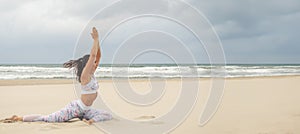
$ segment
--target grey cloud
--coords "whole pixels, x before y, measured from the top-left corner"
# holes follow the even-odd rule
[[[253,63],[258,62],[262,63],[266,62],[275,63],[300,63],[299,42],[298,37],[300,33],[299,31],[300,13],[300,1],[296,0],[288,0],[284,1],[272,0],[266,1],[240,0],[226,0],[222,1],[214,0],[209,1],[199,0],[188,0],[186,1],[201,11],[212,23],[220,37],[229,63]],[[10,58],[16,62],[20,61],[33,62],[58,62],[54,59],[60,59],[60,62],[70,58],[79,33],[84,27],[95,13],[106,6],[113,3],[115,1],[103,0],[88,0],[84,1],[76,0],[67,0],[55,1],[47,0],[43,1],[31,0],[7,0],[1,1],[0,8],[0,48],[0,63],[8,62],[7,57],[17,50],[20,54]],[[190,11],[186,9],[175,1],[165,0],[155,0],[150,2],[146,2],[142,0],[124,0],[123,3],[127,3],[122,6],[112,8],[105,17],[97,19],[105,24],[109,24],[114,21],[120,20],[129,14],[146,11],[153,6],[148,4],[160,5],[153,9],[153,13],[158,12],[164,12],[179,16],[183,18],[188,18]],[[90,38],[87,30],[86,41],[84,42],[90,43]],[[191,40],[190,47],[197,49],[194,42]],[[55,55],[49,54],[48,51],[52,51],[58,53]],[[106,25],[100,25],[100,30],[106,28]],[[108,53],[112,52],[112,49],[107,49]],[[43,58],[35,58],[36,54]],[[195,20],[186,20],[192,23]],[[40,52],[34,51],[30,50],[37,50]]]
[[[298,24],[300,21],[300,1],[295,0],[281,1],[272,0],[270,1],[261,1],[245,0],[239,1],[235,0],[215,1],[217,0],[209,1],[195,1],[193,0],[188,2],[190,2],[201,10],[212,22],[221,38],[226,55],[229,63],[235,62],[240,63],[254,63],[258,62],[262,63],[266,62],[271,63],[300,63],[300,54],[296,52],[299,51],[299,41],[296,36],[299,35],[299,28]]]

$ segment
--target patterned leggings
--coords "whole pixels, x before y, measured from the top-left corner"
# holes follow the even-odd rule
[[[111,120],[112,118],[111,114],[103,110],[101,110],[90,108],[86,110],[82,109],[79,104],[80,103],[79,100],[74,100],[64,108],[60,110],[49,115],[44,116],[40,115],[27,115],[23,117],[23,121],[26,122],[44,121],[45,122],[64,122],[70,120],[74,118],[86,119],[88,120],[92,119],[96,122],[102,121]]]

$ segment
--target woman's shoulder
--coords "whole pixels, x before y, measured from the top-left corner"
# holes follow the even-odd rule
[[[95,78],[94,74],[92,74],[86,77],[81,77],[81,85],[86,85],[92,81],[94,78],[95,80]]]

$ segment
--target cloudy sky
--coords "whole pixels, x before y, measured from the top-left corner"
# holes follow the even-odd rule
[[[197,29],[197,20],[190,17],[193,13],[192,8],[188,9],[186,5],[169,0],[154,0],[150,2],[146,0],[123,0],[123,5],[108,7],[102,16],[98,16],[101,10],[116,2],[111,0],[87,0],[83,1],[77,0],[0,0],[0,64],[37,63],[61,63],[79,55],[89,52],[92,41],[88,34],[88,29],[92,26],[96,26],[99,30],[103,39],[111,24],[120,22],[132,15],[149,11],[156,13],[175,15],[190,23]],[[206,17],[220,38],[225,55],[227,63],[300,63],[300,42],[299,38],[300,32],[300,0],[287,0],[283,1],[273,0],[262,1],[256,0],[225,0],[221,1],[217,0],[185,0],[186,3],[192,5]],[[112,63],[115,57],[119,58],[125,55],[131,62],[142,63],[167,63],[175,59],[179,63],[183,63],[194,56],[197,63],[206,63],[209,56],[205,55],[205,48],[185,29],[171,21],[154,17],[144,17],[130,20],[125,23],[118,26],[103,43],[101,47],[103,52],[102,57],[102,63]],[[183,51],[182,44],[183,42],[191,51]],[[181,43],[172,36],[180,36]],[[207,29],[202,25],[198,25],[205,32]],[[158,50],[147,53],[145,49]],[[202,35],[200,40],[205,40],[206,36]],[[172,54],[168,57],[168,52]],[[134,54],[139,56],[134,58]],[[140,53],[144,51],[144,55]]]

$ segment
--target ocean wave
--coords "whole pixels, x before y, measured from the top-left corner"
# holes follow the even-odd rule
[[[240,77],[249,77],[272,76],[281,76],[296,75],[300,75],[300,65],[228,65],[223,67],[218,65],[178,65],[180,66],[172,65],[148,65],[136,65],[132,66],[118,65],[113,65],[109,66],[107,65],[98,67],[95,75],[99,78],[198,78],[221,77],[227,78]],[[58,65],[0,65],[0,79],[69,79],[74,78],[72,69],[64,68]]]

